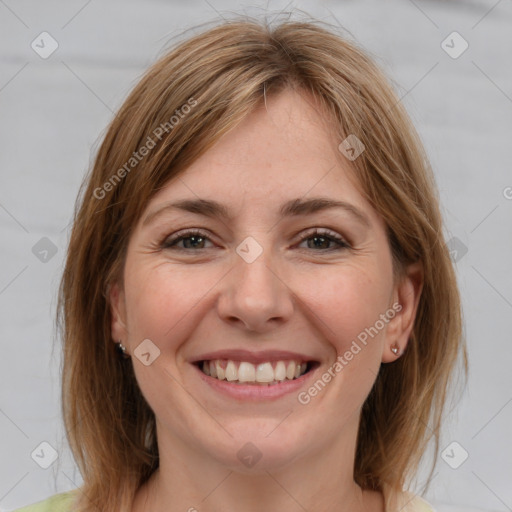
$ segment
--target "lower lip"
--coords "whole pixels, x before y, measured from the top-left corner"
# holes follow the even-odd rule
[[[256,384],[255,385],[247,384],[235,384],[225,380],[220,380],[206,375],[197,365],[193,365],[198,373],[201,379],[215,390],[228,396],[242,400],[266,400],[277,399],[285,395],[296,392],[304,385],[317,370],[318,366],[312,369],[298,378],[293,380],[285,380],[280,383],[268,386]]]

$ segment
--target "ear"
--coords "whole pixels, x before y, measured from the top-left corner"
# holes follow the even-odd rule
[[[126,309],[124,293],[118,283],[114,283],[109,288],[108,294],[109,298],[111,317],[111,335],[114,342],[122,341],[122,342],[126,343],[127,334],[128,330],[126,324]]]
[[[386,332],[382,357],[382,363],[392,362],[398,359],[405,350],[414,325],[419,301],[423,287],[423,267],[420,261],[407,266],[405,274],[395,286],[393,293],[393,301],[391,307],[396,313],[394,317],[389,321]],[[399,348],[398,354],[394,354],[391,347],[395,345]]]

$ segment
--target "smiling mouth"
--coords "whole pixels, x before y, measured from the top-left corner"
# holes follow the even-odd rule
[[[284,360],[263,362],[258,364],[254,364],[244,361],[238,361],[222,359],[216,359],[218,360],[198,361],[194,364],[206,375],[220,381],[226,381],[233,384],[244,385],[267,386],[271,386],[298,379],[319,365],[316,361]]]

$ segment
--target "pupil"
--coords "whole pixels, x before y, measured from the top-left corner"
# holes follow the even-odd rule
[[[325,242],[329,243],[328,242],[328,241],[325,237],[321,236],[314,236],[313,238],[315,246],[316,247],[320,247],[322,246],[315,243],[319,240],[323,240],[324,241],[324,245],[325,247]]]
[[[194,240],[196,241],[201,240],[204,238],[200,236],[190,236],[185,239],[184,238],[184,243],[187,248],[190,248],[190,244],[189,246],[190,241]],[[197,247],[194,243],[191,247]]]

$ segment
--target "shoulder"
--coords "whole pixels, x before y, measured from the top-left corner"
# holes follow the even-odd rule
[[[433,506],[420,496],[412,492],[403,490],[404,491],[397,491],[392,489],[385,484],[384,485],[383,493],[385,500],[385,508],[386,512],[436,512]]]
[[[425,500],[421,497],[410,492],[403,492],[401,512],[436,512],[432,505]]]
[[[410,500],[407,506],[404,510],[407,510],[407,512],[436,512],[431,504],[420,496],[410,493],[409,492]]]
[[[12,512],[72,512],[71,506],[74,496],[73,490],[69,492],[60,493],[38,502],[15,510]]]

